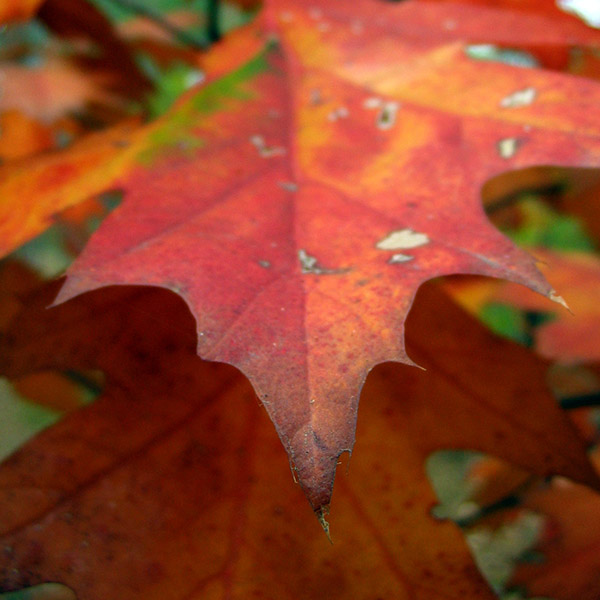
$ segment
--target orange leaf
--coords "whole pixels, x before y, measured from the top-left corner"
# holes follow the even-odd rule
[[[5,64],[0,67],[0,77],[3,83],[0,99],[0,110],[18,110],[30,117],[43,121],[53,121],[71,111],[77,110],[89,102],[97,102],[105,104],[114,103],[115,97],[102,88],[109,82],[106,74],[84,75],[71,63],[63,59],[52,59],[42,67],[30,68],[14,64]]]
[[[42,4],[43,0],[3,0],[0,4],[0,23],[10,23],[16,21],[23,21],[31,18]]]
[[[600,567],[600,496],[590,490],[562,479],[554,480],[551,486],[539,489],[530,495],[525,501],[525,506],[545,516],[547,520],[545,533],[537,549],[545,558],[541,564],[521,565],[512,580],[515,585],[525,586],[530,594],[551,597],[560,600],[596,600],[600,595],[600,581],[598,574]]]
[[[495,298],[531,310],[556,312],[555,319],[538,327],[535,336],[536,347],[543,356],[565,362],[574,362],[581,361],[596,362],[600,360],[600,349],[597,338],[592,332],[600,330],[600,308],[597,301],[600,296],[600,259],[592,254],[573,252],[560,252],[537,249],[533,252],[544,264],[543,271],[552,283],[563,292],[572,312],[554,311],[554,305],[520,287],[506,285],[496,292]]]
[[[568,15],[557,6],[558,3],[554,0],[462,0],[462,2],[469,4],[480,5],[486,7],[500,9],[508,9],[512,11],[518,11],[548,15],[557,18],[562,18],[565,22],[573,21],[574,17]],[[426,2],[437,2],[452,3],[456,4],[458,0],[419,0]]]
[[[53,130],[16,110],[0,113],[0,160],[12,160],[25,157],[54,147]]]
[[[85,200],[106,187],[124,167],[131,164],[131,155],[135,156],[139,150],[135,145],[136,124],[132,121],[86,137],[65,152],[50,153],[13,162],[0,167],[0,189],[6,193],[6,202],[0,203],[0,253],[5,254],[24,243],[50,226],[60,212]]]

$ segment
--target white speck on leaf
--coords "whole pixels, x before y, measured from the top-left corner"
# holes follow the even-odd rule
[[[317,8],[313,7],[309,9],[308,13],[311,19],[317,20],[321,19],[323,15],[321,10]]]
[[[516,108],[531,105],[537,96],[537,92],[535,88],[531,87],[527,87],[516,91],[503,98],[500,103],[501,108]]]
[[[317,260],[315,257],[308,255],[304,249],[300,249],[298,252],[298,258],[300,262],[302,273],[310,273],[314,272],[314,270],[317,264]]]
[[[517,138],[512,137],[510,138],[505,138],[501,140],[497,143],[497,149],[500,156],[504,159],[509,159],[513,157],[516,153],[519,148],[521,141]]]
[[[348,271],[348,268],[334,269],[325,268],[320,265],[315,257],[310,255],[303,249],[298,249],[298,257],[301,267],[301,271],[303,274],[324,275],[342,274]]]
[[[372,96],[365,99],[363,103],[363,107],[366,109],[372,110],[373,109],[377,109],[381,108],[383,104],[383,100],[381,98],[375,97]]]
[[[346,106],[342,106],[336,109],[335,109],[329,113],[327,117],[329,121],[334,122],[340,119],[349,117],[349,112]]]
[[[281,188],[287,191],[294,192],[298,190],[298,186],[296,183],[288,181],[279,181],[278,184]]]
[[[310,91],[310,104],[313,105],[318,105],[322,103],[323,101],[321,90],[315,88]]]
[[[397,113],[401,105],[397,102],[391,101],[389,102],[385,102],[383,106],[377,116],[377,127],[382,130],[389,130],[395,124],[396,118]]]
[[[377,243],[376,247],[381,250],[391,250],[415,248],[426,244],[430,242],[429,237],[423,233],[416,232],[410,228],[405,228],[405,229],[394,231],[389,234]]]
[[[414,257],[413,256],[400,253],[396,254],[395,254],[389,259],[388,263],[391,264],[397,264],[407,262],[414,259]]]
[[[260,266],[266,269],[270,268],[271,266],[271,265],[270,261],[266,260],[259,260],[258,263]]]
[[[272,147],[267,145],[264,139],[261,135],[254,135],[250,137],[250,141],[255,147],[258,151],[260,156],[264,158],[268,158],[285,155],[287,152],[284,147]]]

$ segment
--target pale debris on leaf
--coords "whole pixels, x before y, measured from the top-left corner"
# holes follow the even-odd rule
[[[405,229],[393,231],[377,243],[376,247],[381,250],[394,250],[415,248],[426,244],[430,242],[429,237],[423,233],[416,232],[410,228],[405,228]]]
[[[283,147],[267,146],[263,136],[257,134],[251,136],[250,139],[251,144],[256,148],[262,158],[269,158],[277,156],[282,156],[286,154],[287,150]]]
[[[286,191],[292,192],[296,192],[298,190],[298,186],[296,183],[289,181],[279,181],[278,184],[280,187]]]
[[[516,153],[519,148],[520,144],[520,139],[513,137],[509,138],[505,138],[501,140],[497,143],[497,149],[500,156],[504,159],[509,159],[513,157]]]
[[[397,264],[407,262],[413,260],[414,258],[413,256],[400,253],[396,254],[395,254],[389,259],[388,263],[391,264]]]
[[[335,109],[329,113],[327,117],[329,121],[334,122],[339,119],[348,118],[349,114],[348,108],[344,106],[340,106],[339,108]]]
[[[371,96],[371,97],[366,98],[363,103],[363,107],[367,109],[376,109],[380,108],[383,104],[383,100],[380,98]]]
[[[503,108],[516,108],[526,106],[532,104],[537,95],[536,89],[532,87],[528,87],[516,91],[503,98],[500,102],[500,106]]]

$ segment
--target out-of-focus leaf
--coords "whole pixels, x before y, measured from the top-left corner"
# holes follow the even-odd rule
[[[3,0],[0,4],[0,23],[10,23],[16,21],[23,21],[31,18],[42,4],[43,0]]]
[[[94,54],[80,59],[80,63],[87,71],[92,70],[102,74],[112,92],[118,92],[121,97],[139,98],[150,90],[150,83],[138,67],[131,47],[120,38],[116,29],[107,17],[90,2],[86,0],[45,0],[39,12],[39,19],[58,35],[76,40],[80,43],[85,40],[94,46]]]
[[[76,69],[73,63],[65,60],[53,59],[38,67],[29,67],[13,64],[0,64],[0,77],[3,83],[0,99],[0,111],[18,110],[31,118],[47,122],[52,122],[72,111],[76,111],[90,102],[110,104],[117,99],[104,88],[109,83],[106,75],[95,74],[84,75]]]
[[[560,253],[537,248],[533,253],[544,263],[542,268],[550,281],[563,293],[572,313],[555,310],[552,304],[523,288],[509,285],[502,286],[495,296],[497,300],[507,302],[525,309],[551,312],[555,314],[554,320],[538,326],[535,335],[535,346],[543,356],[565,362],[581,361],[596,362],[600,361],[600,346],[595,332],[600,331],[600,305],[598,301],[600,294],[600,258],[594,254],[570,252]]]
[[[51,128],[16,110],[0,113],[0,159],[3,161],[26,157],[53,148],[55,144],[54,134]]]
[[[6,461],[0,471],[0,517],[3,554],[0,589],[14,589],[50,580],[63,582],[85,600],[101,600],[118,588],[120,599],[179,599],[182,595],[245,598],[258,593],[270,598],[312,599],[326,589],[330,598],[346,598],[349,593],[402,599],[493,598],[475,569],[457,528],[430,515],[435,499],[424,470],[424,460],[434,450],[445,447],[465,447],[498,453],[543,474],[556,470],[592,484],[595,480],[579,441],[545,390],[540,375],[542,365],[522,348],[495,338],[457,309],[434,288],[424,289],[407,329],[410,348],[429,371],[388,363],[375,369],[364,388],[358,451],[347,475],[341,474],[335,498],[335,545],[331,548],[292,484],[284,454],[247,381],[231,367],[203,362],[195,354],[193,317],[176,295],[157,289],[110,288],[46,311],[53,289],[30,301],[5,338],[3,368],[14,376],[44,367],[101,368],[109,375],[104,397],[47,430]],[[469,365],[488,364],[489,374],[469,375]]]
[[[551,485],[531,493],[525,501],[525,506],[546,517],[545,531],[537,549],[544,559],[535,564],[522,564],[513,578],[513,585],[524,586],[529,593],[561,600],[596,600],[600,595],[600,580],[598,576],[600,569],[600,496],[588,489],[562,479],[555,479]]]

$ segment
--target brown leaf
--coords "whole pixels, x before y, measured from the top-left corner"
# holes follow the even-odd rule
[[[151,84],[136,63],[133,51],[119,36],[109,19],[92,3],[85,0],[45,0],[37,16],[46,26],[59,35],[80,42],[85,39],[94,45],[96,57],[80,58],[80,64],[87,70],[101,70],[109,82],[111,89],[124,97],[141,99],[151,88]]]
[[[494,451],[543,475],[554,470],[586,482],[595,482],[582,447],[536,375],[543,366],[526,351],[490,335],[431,287],[424,289],[408,326],[409,345],[431,369],[426,371],[389,363],[374,370],[363,392],[358,449],[347,474],[340,474],[335,500],[335,545],[330,548],[291,482],[284,455],[247,381],[232,367],[204,362],[195,355],[193,318],[178,296],[158,289],[116,287],[89,294],[47,311],[51,288],[26,307],[5,338],[4,368],[12,377],[43,368],[101,368],[109,375],[104,397],[45,432],[7,460],[0,470],[0,537],[5,559],[0,571],[0,589],[15,589],[51,579],[73,587],[81,600],[105,599],[118,588],[120,598],[229,597],[314,598],[326,592],[330,598],[347,598],[349,594],[377,598],[493,598],[477,573],[459,532],[451,523],[436,521],[429,512],[436,502],[422,465],[432,449],[451,446]],[[482,360],[490,376],[465,374]],[[422,349],[434,340],[434,358]]]
[[[525,586],[531,595],[547,596],[561,600],[596,600],[600,595],[600,580],[598,576],[600,569],[600,496],[588,489],[558,478],[549,487],[541,488],[529,495],[525,502],[525,506],[545,516],[546,520],[545,533],[537,548],[544,558],[541,564],[525,564],[520,566],[512,580],[515,585]]]
[[[120,598],[180,598],[188,596],[245,598],[257,593],[269,598],[313,598],[325,592],[334,599],[362,590],[374,597],[417,598],[492,598],[473,565],[459,533],[450,523],[438,523],[428,512],[435,501],[422,467],[422,455],[388,418],[396,402],[390,398],[373,398],[367,405],[362,457],[352,463],[353,478],[343,476],[337,497],[336,544],[331,548],[292,483],[280,445],[246,380],[230,367],[202,362],[194,353],[192,317],[175,295],[158,290],[110,289],[27,319],[25,339],[34,332],[38,338],[13,349],[13,371],[19,363],[85,366],[98,363],[112,373],[104,398],[47,431],[6,462],[0,474],[3,561],[0,589],[14,589],[50,579],[70,585],[82,600],[106,598],[118,588]]]

